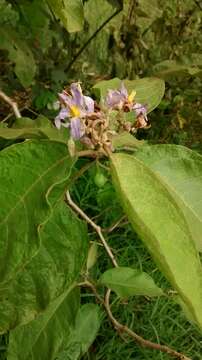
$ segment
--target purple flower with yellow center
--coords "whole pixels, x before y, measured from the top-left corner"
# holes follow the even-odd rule
[[[129,94],[123,82],[122,82],[121,86],[119,90],[108,90],[108,92],[106,98],[106,103],[108,107],[112,109],[116,109],[120,110],[124,108],[124,106],[127,106],[129,110],[131,110],[133,105],[133,103],[136,93],[134,90]]]
[[[58,115],[55,119],[55,126],[59,129],[63,126],[70,129],[71,137],[76,140],[80,139],[84,135],[85,131],[85,126],[82,120],[83,119],[94,112],[94,102],[92,98],[83,95],[81,87],[79,83],[72,83],[70,87],[70,95],[65,91],[59,94],[60,101],[62,105],[62,108]]]

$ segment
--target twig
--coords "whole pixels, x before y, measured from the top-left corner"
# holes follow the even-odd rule
[[[85,282],[78,284],[78,286],[82,286],[90,288],[93,293],[100,304],[104,307],[109,318],[114,327],[122,338],[122,334],[125,333],[132,338],[135,342],[140,344],[141,346],[166,353],[173,357],[174,357],[180,360],[191,360],[193,359],[189,358],[182,354],[172,349],[167,346],[154,343],[143,338],[131,330],[131,329],[117,321],[115,317],[113,315],[111,311],[110,304],[109,299],[110,301],[110,296],[111,290],[109,289],[107,290],[104,301],[103,299],[98,293],[96,288],[94,284],[87,280]]]
[[[16,102],[15,102],[9,97],[1,90],[0,91],[0,98],[1,98],[8,104],[12,107],[14,113],[16,118],[21,118],[21,115]]]
[[[87,157],[96,158],[98,155],[98,151],[92,150],[83,150],[78,152],[75,154],[79,157]]]
[[[112,262],[115,267],[119,267],[118,266],[117,262],[113,254],[104,237],[101,230],[100,226],[96,225],[83,211],[83,210],[78,207],[73,201],[70,196],[69,191],[67,191],[66,194],[66,198],[67,202],[82,218],[94,228],[98,235],[106,251]]]
[[[103,232],[105,232],[109,233],[114,231],[115,229],[115,228],[119,227],[126,218],[126,216],[124,215],[119,219],[114,223],[114,224],[109,227],[103,229]],[[125,225],[125,223],[128,224],[128,220],[127,222],[124,222]]]
[[[113,325],[118,332],[123,333],[123,332],[130,336],[135,342],[140,344],[142,347],[146,347],[151,349],[160,351],[168,354],[173,357],[177,358],[181,360],[191,360],[193,359],[187,357],[184,355],[172,349],[167,346],[155,343],[152,342],[143,338],[131,330],[131,329],[117,321],[115,317],[113,315],[111,311],[109,299],[110,299],[110,295],[111,291],[109,288],[106,293],[104,304],[105,308],[110,319]],[[94,290],[92,287],[90,289]]]
[[[121,4],[120,8],[119,8],[103,22],[100,26],[84,44],[78,51],[74,56],[72,60],[70,61],[65,70],[67,72],[68,72],[74,63],[81,54],[86,48],[89,44],[97,35],[106,25],[109,22],[117,15],[122,11],[123,6]]]

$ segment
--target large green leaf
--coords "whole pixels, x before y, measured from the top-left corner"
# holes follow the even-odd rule
[[[202,193],[202,156],[185,147],[177,145],[155,145],[151,146],[144,146],[135,153],[136,157],[142,161],[158,174],[167,185],[169,190],[175,195],[175,199],[179,198],[181,201],[180,205],[183,211],[188,223],[198,250],[202,252],[202,202],[200,196]]]
[[[138,159],[131,155],[121,154],[113,154],[111,157],[111,163],[113,180],[117,191],[120,197],[126,213],[134,228],[146,245],[160,268],[184,301],[198,324],[202,329],[202,269],[199,257],[194,245],[188,226],[182,212],[174,198],[170,193],[160,178]]]
[[[69,208],[68,209],[64,202],[59,202],[52,212],[50,217],[40,233],[42,244],[36,256],[23,268],[19,272],[15,279],[9,282],[6,287],[2,291],[0,298],[0,331],[4,332],[10,328],[12,329],[20,324],[24,324],[34,319],[37,315],[46,310],[49,304],[67,290],[78,277],[87,256],[87,231],[86,227]]]
[[[9,58],[15,65],[15,72],[20,81],[24,87],[30,86],[33,81],[34,76],[36,71],[36,66],[33,55],[30,49],[24,40],[20,38],[16,32],[10,27],[2,27],[0,30],[0,49],[7,50],[9,54]]]
[[[65,350],[58,356],[57,360],[75,360],[80,359],[82,355],[86,352],[95,339],[97,334],[100,327],[101,320],[100,313],[100,309],[98,305],[92,304],[85,304],[80,308],[76,317],[75,326],[72,332],[67,346]]]
[[[71,290],[70,288],[54,301],[48,309],[35,320],[31,322],[27,325],[18,327],[16,330],[10,332],[9,341],[8,353],[7,360],[54,360],[58,354],[65,346],[72,331],[75,321],[76,314],[78,310],[80,297],[78,289]]]
[[[117,293],[117,295],[124,298],[125,297],[137,295],[154,296],[159,296],[163,294],[162,290],[156,285],[151,277],[147,273],[134,269],[126,267],[119,267],[110,269],[103,273],[100,279],[100,282],[108,287]]]
[[[47,0],[48,3],[56,17],[60,19],[67,31],[72,32],[74,32],[82,30],[84,21],[83,7],[82,0]]]
[[[60,196],[64,193],[65,188],[65,184],[64,180],[68,178],[72,164],[72,160],[68,155],[66,146],[57,142],[51,141],[26,141],[28,142],[16,144],[5,149],[0,152],[0,229],[1,233],[0,244],[1,249],[0,258],[0,283],[2,287],[10,280],[14,278],[38,251],[40,244],[39,232],[44,222],[46,221],[52,210],[52,204],[50,204],[50,195],[52,196],[55,184],[63,183],[58,187],[59,191],[57,195]]]
[[[148,112],[150,112],[158,106],[161,100],[164,95],[165,89],[165,85],[163,80],[156,78],[146,78],[134,80],[123,80],[124,84],[130,93],[133,89],[136,91],[135,101],[139,103],[146,104],[147,106]],[[102,96],[100,97],[105,97],[109,89],[117,89],[120,87],[122,80],[118,79],[119,78],[115,78],[111,80],[105,80],[98,83],[93,87],[95,94]]]

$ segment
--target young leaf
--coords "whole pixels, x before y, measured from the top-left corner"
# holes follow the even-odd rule
[[[125,80],[123,81],[129,93],[133,90],[137,91],[136,92],[135,101],[144,105],[144,103],[147,107],[148,112],[150,112],[156,108],[159,104],[161,100],[164,95],[165,89],[165,84],[163,80],[156,78],[146,78],[134,80]],[[98,83],[93,87],[94,93],[102,98],[106,96],[108,89],[117,89],[120,87],[122,80],[115,78],[111,80],[105,80]]]
[[[35,320],[24,326],[21,326],[10,332],[7,360],[54,360],[59,353],[65,346],[71,334],[75,321],[76,314],[78,310],[80,302],[79,290],[70,288],[65,292],[50,305],[48,309]]]
[[[95,339],[99,329],[101,321],[100,316],[100,310],[98,305],[92,304],[85,304],[80,308],[76,317],[75,327],[71,334],[68,344],[65,350],[59,355],[57,360],[67,359],[74,360],[80,359],[82,355],[84,355]],[[75,349],[79,349],[79,351],[75,351]],[[71,356],[73,352],[74,356]]]
[[[202,269],[199,257],[197,252],[187,224],[182,212],[174,198],[170,193],[160,178],[138,159],[131,155],[121,154],[113,154],[111,157],[112,177],[117,191],[122,201],[126,213],[134,228],[140,236],[148,248],[159,267],[179,294],[189,309],[199,326],[202,327]]]
[[[88,253],[87,261],[87,265],[86,266],[87,270],[89,270],[93,267],[96,262],[97,258],[97,244],[94,242],[93,242],[90,247]]]
[[[163,291],[156,285],[151,277],[147,273],[134,269],[126,267],[119,267],[117,268],[109,269],[101,276],[100,281],[102,284],[108,287],[117,293],[117,295],[123,298],[125,297],[137,295],[152,296],[159,296],[163,294]]]
[[[202,251],[202,203],[199,198],[202,193],[202,156],[191,150],[185,147],[177,145],[153,145],[143,147],[136,152],[135,156],[142,161],[156,173],[158,174],[168,187],[169,191],[175,194],[175,200],[180,199],[178,203],[184,214],[189,225],[190,231],[192,232],[193,238],[199,251]]]
[[[70,32],[74,32],[82,30],[84,21],[83,7],[82,0],[48,0],[48,3],[56,17],[58,17],[61,21],[66,30]]]
[[[1,248],[0,261],[0,281],[3,287],[7,282],[16,277],[16,276],[38,251],[40,244],[39,231],[42,225],[50,215],[54,204],[50,204],[50,196],[52,196],[55,185],[61,183],[58,189],[58,197],[61,197],[65,189],[65,180],[68,178],[73,162],[69,157],[67,151],[67,147],[63,144],[52,141],[26,141],[28,142],[16,144],[5,149],[0,152],[0,184],[1,188],[0,197],[0,225],[1,237],[0,244]]]

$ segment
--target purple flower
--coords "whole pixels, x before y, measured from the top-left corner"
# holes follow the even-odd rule
[[[88,115],[94,113],[94,101],[90,97],[82,95],[82,90],[79,83],[72,83],[70,87],[70,95],[65,91],[59,94],[60,101],[62,105],[62,109],[60,111],[58,115],[55,119],[55,125],[59,130],[62,126],[70,128],[71,135],[74,139],[78,139],[83,136],[85,132],[84,125],[82,119]]]
[[[148,124],[147,111],[146,107],[139,103],[137,103],[133,106],[132,110],[134,110],[136,114],[137,118],[137,122],[136,127],[139,128],[143,128],[147,126]]]
[[[147,114],[147,110],[145,106],[139,103],[137,103],[133,106],[132,110],[136,110],[135,111],[137,118],[139,115],[143,115],[146,121],[148,121]]]
[[[108,90],[107,96],[106,99],[106,103],[109,108],[116,109],[122,109],[125,104],[127,104],[127,106],[131,107],[136,93],[134,90],[129,94],[123,82],[122,82],[119,90]]]

